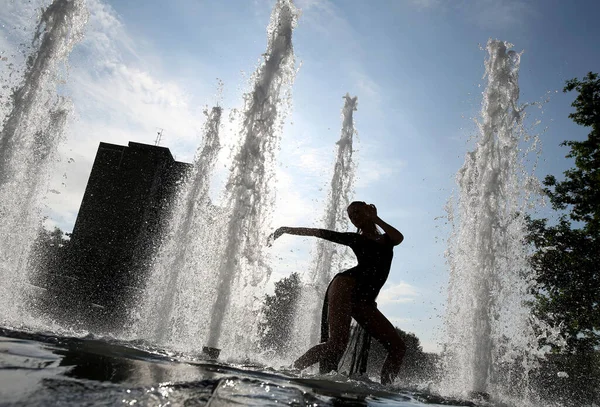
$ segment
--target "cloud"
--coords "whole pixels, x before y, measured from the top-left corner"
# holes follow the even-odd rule
[[[93,58],[91,62],[96,62],[109,61],[114,62],[134,58],[139,60],[142,59],[135,50],[136,48],[136,41],[130,36],[121,20],[112,7],[100,0],[88,0],[87,5],[90,14],[85,39],[81,47],[89,51],[89,56],[93,56],[97,52],[102,57],[99,59]]]
[[[309,29],[314,30],[327,38],[336,37],[343,41],[339,44],[345,47],[351,47],[357,43],[354,39],[356,35],[355,28],[343,17],[343,13],[338,6],[329,0],[301,0],[296,4],[301,11],[301,24],[306,25]]]
[[[377,299],[378,304],[381,305],[396,303],[406,303],[413,302],[419,295],[418,290],[413,286],[405,282],[401,282],[394,285],[389,285],[383,288],[380,293]]]
[[[280,169],[277,173],[277,188],[276,205],[277,209],[273,221],[274,225],[279,226],[293,226],[307,223],[307,220],[311,219],[314,212],[314,206],[300,188],[298,188],[294,177],[287,171]]]
[[[356,182],[355,184],[357,188],[366,188],[381,181],[391,178],[401,170],[407,164],[399,159],[377,159],[377,161],[366,159],[361,159],[359,165],[359,170],[356,175]]]
[[[358,144],[357,163],[357,169],[355,187],[361,189],[366,188],[383,181],[390,179],[396,179],[395,175],[399,173],[408,163],[396,157],[390,158],[385,158],[377,155],[377,152],[386,151],[380,144],[362,141]]]
[[[353,81],[353,88],[358,96],[359,108],[360,109],[362,105],[367,105],[372,110],[376,111],[381,108],[382,100],[382,88],[377,81],[362,70],[356,70],[349,73]]]
[[[442,347],[438,341],[430,340],[422,340],[421,343],[424,352],[431,353],[441,353],[442,351]]]
[[[92,128],[111,126],[129,130],[134,135],[140,137],[142,141],[152,141],[156,136],[157,127],[165,129],[164,139],[177,140],[179,144],[186,142],[186,146],[177,146],[180,154],[192,151],[197,143],[203,119],[199,109],[192,108],[188,102],[186,93],[173,82],[156,78],[150,73],[140,68],[108,62],[103,65],[103,72],[78,70],[74,74],[71,81],[72,94],[80,119],[85,121],[88,126]],[[109,132],[103,137],[114,138]]]
[[[326,143],[310,128],[301,124],[292,128],[285,138],[278,159],[281,164],[277,169],[277,202],[275,216],[275,222],[280,221],[288,224],[292,221],[304,225],[318,225],[323,215],[324,207],[322,200],[326,197],[333,173],[335,154],[335,142]]]
[[[305,146],[307,147],[302,148],[302,153],[299,154],[296,166],[299,172],[306,174],[315,175],[324,180],[326,179],[330,180],[333,172],[333,165],[332,160],[335,156],[335,154],[333,146],[313,147]]]
[[[407,0],[409,6],[423,11],[456,12],[468,21],[484,29],[504,29],[523,24],[525,20],[535,14],[534,9],[530,2],[523,0],[465,0],[457,2],[455,1],[431,0]]]
[[[458,6],[460,11],[464,13],[469,19],[482,28],[507,28],[522,24],[526,18],[531,17],[534,11],[530,3],[523,0],[480,0],[476,1],[464,1]]]
[[[167,145],[178,160],[190,162],[199,142],[204,116],[201,112],[203,107],[192,105],[191,95],[174,80],[161,74],[157,59],[141,40],[133,38],[110,6],[98,0],[89,0],[87,4],[90,12],[90,18],[83,41],[74,48],[71,54],[65,92],[73,101],[75,113],[68,127],[66,140],[59,148],[60,161],[51,177],[48,189],[56,192],[47,194],[45,199],[46,213],[51,219],[48,224],[56,224],[67,231],[72,228],[87,182],[99,142],[106,142],[124,145],[131,141],[153,144],[159,128],[164,129],[162,145]]]
[[[141,56],[137,48],[145,49],[130,36],[112,8],[97,0],[89,0],[90,20],[85,39],[75,51],[71,61],[73,68],[70,80],[70,89],[80,118],[89,124],[110,123],[116,127],[142,130],[147,133],[146,140],[154,140],[156,127],[165,128],[165,137],[173,140],[194,142],[180,150],[187,151],[195,146],[203,120],[201,109],[192,107],[190,103],[190,95],[169,77],[162,77],[156,72],[161,69],[150,70],[157,58],[151,54]]]
[[[318,8],[316,9],[322,8],[328,6],[328,0],[297,0],[296,3],[297,7],[303,10],[309,10],[313,8]]]

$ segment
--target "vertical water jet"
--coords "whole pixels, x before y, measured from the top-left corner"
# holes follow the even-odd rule
[[[219,131],[222,117],[222,107],[216,106],[206,113],[207,119],[203,131],[203,140],[194,160],[194,164],[174,200],[169,228],[162,240],[158,255],[153,263],[142,301],[132,313],[135,322],[134,331],[138,337],[143,337],[162,344],[176,344],[201,334],[202,316],[205,320],[209,317],[199,302],[201,298],[198,291],[210,282],[210,278],[198,278],[198,273],[209,270],[216,265],[211,262],[211,254],[218,245],[218,236],[211,235],[212,225],[215,209],[209,198],[210,182],[221,146]],[[191,310],[195,310],[193,315],[188,314]]]
[[[529,310],[525,304],[533,274],[528,264],[526,248],[524,244],[525,228],[524,218],[530,193],[524,186],[532,184],[523,166],[519,145],[523,142],[523,109],[518,104],[519,92],[518,77],[521,54],[510,50],[511,44],[491,39],[486,46],[489,56],[485,63],[487,85],[484,95],[475,149],[467,153],[464,164],[457,174],[458,198],[455,209],[450,207],[448,215],[454,227],[447,252],[447,260],[450,267],[449,294],[446,317],[445,376],[443,386],[448,392],[487,393],[497,396],[512,387],[511,391],[527,390],[526,377],[522,376],[517,383],[511,372],[517,366],[525,366],[536,348]]]
[[[227,340],[239,349],[248,349],[252,341],[250,333],[255,332],[258,307],[255,300],[253,288],[268,280],[270,271],[262,250],[266,241],[274,200],[271,184],[274,178],[274,162],[285,111],[282,102],[290,99],[289,90],[295,76],[295,64],[292,42],[292,33],[298,19],[298,12],[291,0],[278,0],[274,6],[268,30],[268,44],[264,59],[253,76],[253,90],[244,96],[245,104],[242,115],[241,144],[233,159],[226,187],[227,207],[229,217],[225,231],[225,245],[217,275],[216,299],[210,304],[211,316],[208,332],[207,345],[213,348],[219,346],[223,333],[227,331]],[[231,302],[231,292],[237,292],[236,300]]]
[[[345,249],[328,241],[318,239],[316,249],[316,253],[313,259],[315,265],[310,274],[307,282],[302,289],[296,310],[294,330],[297,334],[294,339],[295,343],[292,348],[299,350],[304,349],[310,345],[320,342],[320,327],[322,303],[326,289],[334,274],[341,271],[342,257]],[[333,174],[328,194],[323,227],[330,230],[345,231],[348,226],[346,210],[351,201],[354,191],[353,137],[355,133],[353,113],[357,110],[357,97],[344,96],[345,102],[342,111],[342,125],[340,138],[337,142],[337,151]]]
[[[62,78],[61,63],[65,63],[74,45],[82,39],[88,15],[84,0],[55,0],[42,13],[32,43],[34,51],[27,59],[23,80],[10,97],[12,106],[3,123],[0,133],[0,245],[0,281],[0,319],[7,323],[22,323],[27,319],[25,307],[28,276],[27,264],[30,254],[31,246],[41,222],[40,201],[46,191],[50,168],[55,160],[57,146],[63,137],[65,124],[72,109],[70,99],[57,94],[56,87]]]
[[[275,157],[285,114],[295,73],[295,64],[292,45],[292,32],[296,25],[298,13],[291,0],[278,0],[274,6],[268,28],[268,44],[264,59],[252,77],[253,89],[244,96],[244,106],[241,116],[240,143],[235,147],[224,197],[226,205],[220,208],[209,201],[208,192],[216,150],[209,147],[210,155],[199,154],[195,173],[177,209],[172,231],[167,237],[147,286],[144,300],[135,317],[135,335],[182,351],[197,351],[202,345],[226,347],[235,342],[235,351],[244,352],[252,348],[252,334],[256,327],[256,296],[262,282],[266,282],[269,276],[268,262],[264,258],[261,248],[265,245],[274,200],[272,188]],[[210,115],[206,128],[205,146],[211,146],[210,135],[217,136],[221,112]],[[235,299],[231,298],[231,293],[236,293]]]

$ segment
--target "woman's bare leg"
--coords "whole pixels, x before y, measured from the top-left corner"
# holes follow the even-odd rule
[[[382,368],[381,377],[381,384],[387,384],[392,383],[399,371],[406,351],[406,345],[392,324],[377,308],[375,304],[371,305],[359,305],[354,308],[352,316],[370,335],[381,343],[385,348],[389,352]]]
[[[349,339],[352,307],[352,294],[356,280],[353,277],[340,275],[335,277],[330,286],[328,292],[328,307],[329,337],[327,342],[319,344],[311,348],[307,352],[294,362],[294,367],[300,369],[304,369],[322,360],[333,361],[335,365],[343,355]]]

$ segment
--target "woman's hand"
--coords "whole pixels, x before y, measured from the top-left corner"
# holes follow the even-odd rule
[[[374,204],[371,204],[367,205],[367,209],[366,212],[368,219],[374,222],[377,218],[378,217],[377,213],[377,209],[375,205]]]
[[[290,229],[287,227],[281,227],[277,229],[276,228],[275,232],[270,235],[267,240],[267,246],[270,247],[272,246],[274,240],[275,240],[281,236],[281,235],[285,233]]]
[[[376,206],[372,204],[368,205],[366,213],[372,220],[377,226],[381,227],[386,234],[387,234],[393,245],[398,245],[405,239],[402,233],[392,226],[388,224],[380,218],[378,217],[377,212]]]
[[[287,232],[289,228],[287,227],[281,227],[277,229],[276,230],[273,234],[273,240],[275,240],[281,236],[283,234]]]

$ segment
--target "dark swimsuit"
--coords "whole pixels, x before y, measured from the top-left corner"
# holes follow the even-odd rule
[[[370,239],[363,235],[356,233],[343,233],[326,230],[322,230],[318,237],[340,244],[348,246],[352,249],[356,256],[358,264],[352,268],[337,274],[334,278],[340,275],[354,277],[356,282],[353,293],[353,303],[374,303],[379,292],[386,281],[389,274],[393,256],[393,243],[387,234],[383,234],[380,242]]]
[[[357,258],[358,264],[352,268],[337,274],[334,279],[339,276],[350,276],[356,279],[352,295],[352,305],[360,303],[376,305],[375,300],[388,277],[393,256],[393,243],[387,234],[382,234],[382,240],[378,242],[358,233],[342,233],[321,229],[317,237],[348,246],[352,249]],[[366,364],[370,339],[362,329],[353,331],[357,337],[350,341],[354,343],[354,353],[350,369],[362,374],[366,369]],[[325,295],[322,313],[321,326],[321,342],[327,342],[329,335],[328,312],[328,292],[331,282]],[[326,373],[332,370],[337,370],[338,360],[324,361],[320,361],[320,373]]]

